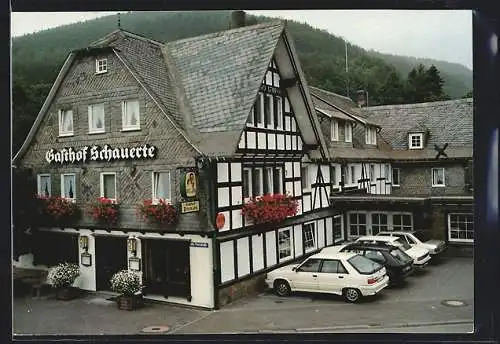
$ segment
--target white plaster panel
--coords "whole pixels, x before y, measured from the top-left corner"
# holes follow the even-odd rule
[[[234,182],[241,182],[242,180],[242,168],[241,163],[232,163],[230,164],[231,168],[231,181]]]
[[[224,226],[220,229],[218,230],[221,232],[226,231],[230,229],[230,223],[229,219],[230,213],[229,211],[225,211],[221,212],[224,215],[225,219],[225,221]]]
[[[285,150],[285,139],[283,134],[278,134],[277,137],[277,149],[280,150]]]
[[[228,164],[226,163],[217,163],[217,181],[220,182],[227,182],[229,181],[228,172]]]
[[[242,187],[240,186],[235,186],[231,188],[232,194],[231,196],[232,198],[232,205],[240,205],[242,202]]]
[[[296,181],[294,182],[295,184],[295,196],[298,196],[302,195],[302,188],[301,181]]]
[[[323,248],[325,245],[325,234],[324,232],[325,224],[323,219],[321,219],[317,221],[317,228],[318,248]]]
[[[323,178],[324,183],[330,183],[330,171],[329,166],[325,165],[321,165],[321,171]]]
[[[326,231],[326,245],[328,246],[333,245],[333,228],[332,219],[330,216],[328,219],[327,217],[325,221]]]
[[[235,210],[233,210],[231,211],[232,221],[232,228],[235,229],[240,228],[243,226],[242,221],[243,217],[241,214],[241,210],[239,209]]]
[[[243,133],[240,138],[240,140],[238,146],[241,149],[247,148],[245,146],[245,137],[244,133]]]
[[[303,212],[307,212],[311,210],[311,195],[303,195]]]
[[[235,279],[234,272],[234,249],[233,240],[224,242],[220,243],[220,253],[221,275],[221,282],[223,283]]]
[[[229,187],[218,187],[218,207],[225,207],[230,205],[229,202]]]
[[[261,235],[257,235],[257,234],[252,236],[252,254],[253,268],[253,272],[258,271],[264,268],[264,262],[263,241],[263,236]]]
[[[256,147],[256,133],[254,132],[247,132],[247,148],[250,149],[255,149]]]
[[[258,133],[258,149],[266,149],[266,134],[264,133]]]
[[[269,231],[271,232],[266,232],[266,247],[267,267],[273,266],[277,263],[276,250],[276,236],[274,231]]]
[[[301,176],[301,167],[300,162],[296,162],[292,163],[294,164],[294,177],[296,177],[296,178]]]
[[[287,178],[291,178],[292,176],[293,170],[292,172],[293,166],[293,162],[285,162],[285,177]]]
[[[293,182],[286,182],[285,185],[285,193],[288,194],[293,195]]]
[[[292,150],[297,150],[297,140],[296,136],[292,136],[291,140],[292,142]]]
[[[267,134],[268,144],[268,149],[273,150],[277,149],[276,148],[276,135],[274,134]]]
[[[287,150],[291,150],[291,136],[289,135],[285,135],[285,149]]]
[[[295,225],[294,228],[294,248],[295,256],[297,257],[302,255],[303,254],[302,235],[302,226],[300,225]]]
[[[237,262],[238,277],[241,277],[250,274],[250,259],[249,248],[248,237],[244,237],[237,240],[237,253],[238,257]]]

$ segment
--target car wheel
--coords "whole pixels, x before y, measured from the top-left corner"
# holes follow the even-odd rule
[[[283,280],[278,280],[274,282],[274,289],[277,295],[282,296],[287,296],[290,294],[291,290],[290,286],[289,286],[288,282],[287,282]]]
[[[346,300],[347,301],[352,303],[356,302],[360,299],[361,295],[360,291],[358,289],[352,288],[348,288],[344,289],[344,297]]]

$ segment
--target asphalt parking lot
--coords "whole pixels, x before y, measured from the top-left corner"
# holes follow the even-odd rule
[[[387,288],[379,295],[368,298],[357,304],[346,303],[341,297],[332,295],[296,293],[284,298],[276,296],[270,291],[238,301],[216,311],[204,311],[157,303],[147,304],[144,308],[130,312],[118,310],[113,302],[93,293],[79,299],[64,302],[55,300],[50,296],[37,299],[28,296],[14,298],[14,334],[83,334],[88,335],[111,334],[141,334],[143,329],[149,326],[163,326],[169,329],[164,334],[214,333],[317,332],[467,332],[473,331],[474,295],[474,283],[473,262],[472,258],[447,258],[440,263],[428,266],[425,271],[411,275],[404,286]]]

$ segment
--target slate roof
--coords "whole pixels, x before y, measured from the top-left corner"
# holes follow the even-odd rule
[[[394,149],[391,155],[396,159],[433,159],[436,155],[435,145],[442,147],[445,143],[449,143],[445,153],[451,158],[472,157],[473,149],[473,98],[413,104],[393,105],[370,107],[361,109],[370,118],[382,124],[381,135],[391,144]],[[428,135],[423,150],[408,149],[408,132],[422,131],[428,128]]]
[[[264,24],[223,31],[167,43],[164,48],[171,56],[192,112],[192,125],[202,132],[213,131],[241,131],[244,126],[257,95],[257,91],[264,77],[276,46],[284,27],[284,22],[273,22]]]
[[[310,86],[309,89],[313,99],[319,99],[323,104],[326,102],[332,105],[334,105],[342,109],[346,113],[359,122],[364,123],[371,125],[379,126],[378,123],[370,119],[362,112],[360,110],[355,102],[350,98],[325,90],[316,87]]]

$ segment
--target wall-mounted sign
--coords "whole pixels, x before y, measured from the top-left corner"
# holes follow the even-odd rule
[[[192,201],[188,202],[182,202],[181,205],[181,213],[184,213],[195,212],[199,211],[199,201]]]
[[[220,213],[218,213],[216,217],[216,225],[217,229],[222,229],[225,223],[225,218],[224,214]]]
[[[90,253],[84,252],[82,253],[81,254],[81,264],[84,266],[91,266],[92,264],[92,255]]]
[[[181,183],[180,187],[181,195],[186,198],[191,199],[197,197],[198,179],[197,172],[193,169],[183,169],[181,172]]]
[[[191,241],[190,246],[193,247],[208,248],[208,243],[200,242],[192,242]]]
[[[148,144],[132,147],[117,147],[113,148],[107,144],[102,147],[97,145],[89,146],[85,146],[80,149],[75,149],[72,147],[64,148],[60,150],[52,149],[48,150],[45,155],[45,159],[49,164],[54,163],[64,164],[83,163],[90,161],[102,161],[123,160],[153,159],[156,157],[157,149],[156,147]]]

